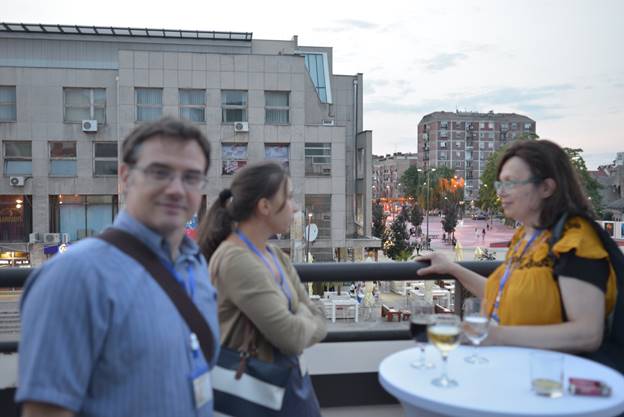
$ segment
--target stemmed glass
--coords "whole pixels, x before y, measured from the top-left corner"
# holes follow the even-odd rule
[[[433,344],[440,352],[442,357],[443,362],[442,375],[430,382],[435,386],[443,388],[452,388],[458,385],[457,381],[449,378],[447,374],[447,367],[448,355],[450,351],[458,347],[460,341],[461,327],[460,329],[461,322],[459,316],[452,314],[438,314],[433,316],[432,322],[428,328],[428,334],[429,342]]]
[[[465,335],[474,346],[473,354],[463,359],[468,363],[473,364],[483,364],[489,361],[485,358],[477,354],[478,350],[477,349],[480,344],[488,335],[488,325],[489,321],[483,310],[481,301],[476,298],[469,298],[464,301],[463,306],[464,315],[463,324],[463,330]]]
[[[410,323],[410,333],[420,350],[419,360],[411,362],[411,366],[417,369],[429,369],[434,367],[433,363],[426,361],[425,350],[427,338],[427,328],[430,323],[434,313],[434,304],[421,299],[413,299],[409,304],[411,312]]]

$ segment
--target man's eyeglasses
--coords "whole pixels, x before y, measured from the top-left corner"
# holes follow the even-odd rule
[[[494,181],[494,187],[497,193],[499,193],[504,190],[510,191],[519,186],[520,186],[532,183],[538,183],[542,180],[533,177],[526,180],[514,180]]]
[[[177,171],[171,168],[164,166],[152,166],[144,167],[134,166],[132,169],[142,172],[148,180],[155,185],[166,187],[175,180],[178,175]],[[182,184],[187,191],[199,191],[205,186],[208,180],[206,176],[202,173],[197,171],[185,171],[180,174]]]

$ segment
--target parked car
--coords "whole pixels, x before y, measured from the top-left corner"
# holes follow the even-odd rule
[[[486,220],[487,218],[486,214],[484,213],[476,213],[478,214],[474,214],[472,217],[473,220]]]

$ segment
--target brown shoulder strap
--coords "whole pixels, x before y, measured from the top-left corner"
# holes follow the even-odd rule
[[[169,297],[192,332],[196,334],[203,354],[208,363],[212,360],[214,352],[214,337],[205,319],[189,296],[158,258],[149,248],[133,235],[119,229],[109,228],[96,237],[116,247],[134,259],[144,267]]]

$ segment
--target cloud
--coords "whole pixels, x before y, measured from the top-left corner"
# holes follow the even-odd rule
[[[434,72],[439,71],[458,65],[462,61],[463,61],[469,57],[465,54],[460,52],[454,53],[443,53],[439,54],[428,60],[421,61],[427,69]]]
[[[373,30],[378,29],[382,26],[368,21],[353,19],[342,19],[334,21],[332,25],[327,27],[322,27],[313,29],[314,31],[331,32],[342,32],[352,30]]]
[[[570,84],[554,84],[550,85],[528,88],[499,88],[475,94],[470,94],[457,92],[442,98],[432,99],[426,99],[411,103],[401,101],[405,97],[400,95],[370,102],[365,102],[365,110],[369,112],[394,113],[396,114],[415,113],[425,114],[437,111],[452,111],[456,109],[466,109],[484,112],[491,110],[498,112],[497,108],[512,109],[537,120],[557,119],[563,117],[560,111],[564,108],[558,96],[575,88]]]

